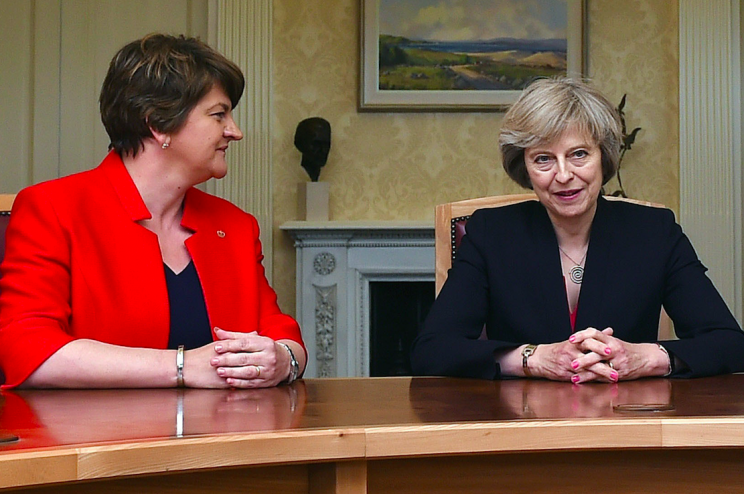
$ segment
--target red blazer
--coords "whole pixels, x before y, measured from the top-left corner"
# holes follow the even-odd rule
[[[19,385],[52,354],[74,339],[83,338],[132,347],[167,348],[169,334],[169,305],[163,263],[157,236],[136,222],[151,216],[119,156],[111,151],[98,168],[30,187],[17,194],[6,235],[6,256],[0,268],[0,365],[6,377],[6,388]],[[302,344],[301,332],[296,320],[280,311],[273,291],[264,274],[258,224],[255,218],[226,201],[193,188],[186,193],[182,225],[194,232],[185,244],[192,258],[201,283],[211,326],[233,331],[257,332],[274,339],[290,339]]]

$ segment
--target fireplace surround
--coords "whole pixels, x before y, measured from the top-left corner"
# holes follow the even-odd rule
[[[390,221],[291,221],[281,225],[280,229],[292,236],[296,250],[297,292],[296,313],[309,354],[305,377],[365,377],[370,375],[370,282],[434,282],[434,225],[430,222]]]

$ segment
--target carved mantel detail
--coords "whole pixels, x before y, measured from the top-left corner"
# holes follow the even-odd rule
[[[336,352],[336,315],[337,293],[336,286],[324,287],[314,285],[316,297],[315,316],[315,330],[317,377],[336,377],[334,361]]]

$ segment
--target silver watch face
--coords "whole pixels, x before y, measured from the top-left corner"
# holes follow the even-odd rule
[[[290,358],[290,372],[287,380],[290,384],[298,377],[299,371],[299,364],[291,348],[287,345],[282,343],[282,344],[289,354]]]

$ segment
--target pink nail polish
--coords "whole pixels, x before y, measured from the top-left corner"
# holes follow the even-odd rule
[[[608,347],[606,347],[604,351],[606,353],[604,354],[610,355],[611,353],[611,349]]]
[[[579,367],[579,363],[577,361],[573,361],[571,364],[571,365],[573,369],[577,369]]]
[[[613,381],[617,381],[618,379],[618,373],[616,371],[612,371],[614,372],[611,372],[610,376]]]
[[[575,341],[576,337],[575,335],[571,335],[569,338],[569,342],[573,343]]]
[[[580,381],[580,377],[577,375],[575,375],[571,377],[571,379],[572,383],[576,384],[577,383]]]

